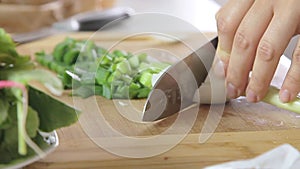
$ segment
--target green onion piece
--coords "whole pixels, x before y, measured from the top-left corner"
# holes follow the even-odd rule
[[[103,91],[102,96],[103,96],[108,99],[111,99],[112,98],[111,87],[110,85],[103,85]]]
[[[142,86],[138,83],[134,83],[132,82],[129,86],[129,96],[130,98],[134,98],[138,96],[137,95],[139,91],[138,91],[141,87]]]
[[[147,88],[143,88],[139,90],[138,89],[138,93],[137,97],[139,98],[143,98],[147,97],[151,90],[152,89]]]
[[[123,85],[124,86],[119,86],[114,94],[114,97],[116,93],[118,95],[121,96],[117,98],[129,98],[129,86]]]
[[[104,55],[101,57],[100,58],[99,64],[104,65],[108,65],[112,62],[112,58],[109,54],[105,54],[107,55]]]
[[[129,77],[131,76],[124,74],[126,75],[124,75],[119,78],[127,84],[130,84],[132,81],[132,77]]]
[[[100,66],[97,70],[96,75],[95,79],[96,78],[97,85],[98,84],[102,85],[106,83],[109,76],[110,76],[110,72],[108,70],[101,67]]]
[[[143,54],[138,55],[139,61],[142,62],[146,62],[147,60],[147,54],[145,53],[141,53]]]
[[[95,85],[94,87],[94,91],[95,95],[101,95],[103,92],[103,87],[99,85]]]
[[[149,69],[151,69],[152,73],[158,73],[170,66],[169,64],[164,63],[152,62],[154,63],[150,63],[150,65]]]
[[[113,51],[113,55],[114,55],[118,57],[124,57],[126,55],[123,51],[119,50],[115,50]]]
[[[86,98],[93,95],[94,93],[93,89],[92,87],[94,86],[83,85],[73,90],[72,95],[75,96],[79,96],[83,98]]]
[[[138,56],[132,56],[132,57],[128,59],[130,60],[128,60],[131,67],[134,68],[138,68],[139,64],[139,60]]]
[[[131,68],[129,62],[126,60],[123,61],[119,63],[118,62],[117,69],[118,70],[122,73],[127,74],[129,74],[131,72]]]
[[[61,43],[60,43],[57,45],[56,46],[53,52],[54,60],[60,62],[64,61],[63,60],[63,57],[66,52],[68,47],[68,43],[65,41]]]
[[[76,61],[80,53],[80,51],[76,49],[71,49],[71,50],[66,52],[66,53],[63,57],[63,61],[66,65],[70,65],[75,64]]]
[[[143,74],[142,72],[141,78],[140,76],[139,82],[143,85],[149,88],[152,88],[152,78],[153,74],[149,72],[144,72]]]

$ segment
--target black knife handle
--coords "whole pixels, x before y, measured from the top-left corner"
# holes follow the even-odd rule
[[[133,13],[133,9],[126,7],[116,7],[114,8],[113,8],[105,10],[99,10],[91,11],[79,14],[80,15],[75,15],[72,19],[77,22],[79,27],[78,26],[79,31],[96,31],[100,29],[107,24],[113,21],[117,20],[121,20],[127,18]]]

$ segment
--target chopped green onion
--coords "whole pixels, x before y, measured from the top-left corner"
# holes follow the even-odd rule
[[[141,84],[148,88],[152,88],[152,78],[153,74],[149,72],[146,72],[142,73],[142,74],[139,81]]]
[[[79,95],[77,96],[87,97],[93,94],[101,95],[109,99],[114,98],[146,98],[152,87],[152,78],[153,74],[157,74],[165,69],[170,64],[162,63],[150,63],[147,59],[148,55],[144,53],[135,55],[125,51],[117,50],[110,52],[96,45],[91,41],[83,41],[67,38],[56,46],[53,52],[53,56],[42,52],[36,53],[37,62],[56,72],[63,83],[65,88],[74,88],[73,95]],[[91,89],[91,85],[99,86],[94,91]]]

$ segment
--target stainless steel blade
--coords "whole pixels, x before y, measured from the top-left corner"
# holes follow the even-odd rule
[[[113,26],[116,26],[117,21],[120,21],[127,18],[134,13],[134,9],[127,7],[114,7],[114,8],[103,10],[97,10],[80,13],[66,19],[52,24],[50,27],[44,28],[30,32],[21,33],[15,34],[11,34],[14,41],[20,44],[47,37],[56,34],[65,32],[86,31],[96,31],[104,28],[108,29]],[[113,22],[114,20],[114,24],[108,24]]]
[[[12,38],[14,41],[15,42],[19,44],[30,42],[36,40],[47,37],[53,35],[54,35],[60,32],[60,31],[51,27],[47,28],[43,28],[36,31],[23,33],[13,34],[12,33]]]
[[[193,98],[196,91],[201,84],[205,80],[212,65],[214,58],[216,48],[218,41],[217,37],[204,45],[200,48],[172,66],[159,78],[149,96],[145,105],[144,110],[143,117],[142,121],[154,121],[159,120],[172,115],[179,112],[185,108],[193,104]]]

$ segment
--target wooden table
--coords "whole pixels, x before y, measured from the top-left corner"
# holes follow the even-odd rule
[[[247,103],[243,97],[233,100],[226,104],[222,113],[222,117],[216,129],[209,139],[203,143],[199,143],[199,134],[204,125],[214,124],[214,121],[207,121],[210,105],[203,105],[187,110],[183,113],[188,113],[195,110],[199,111],[196,120],[191,129],[184,139],[168,151],[163,151],[159,154],[151,157],[141,158],[132,158],[119,156],[111,153],[98,146],[89,136],[92,133],[87,133],[86,122],[92,123],[96,120],[85,116],[96,109],[89,105],[96,99],[96,100],[103,116],[110,125],[119,132],[128,137],[132,137],[140,139],[145,138],[150,138],[158,135],[170,128],[178,116],[176,115],[161,121],[152,123],[143,123],[133,122],[121,116],[114,102],[98,96],[84,99],[68,97],[67,92],[62,97],[57,98],[76,107],[78,106],[83,112],[80,118],[88,119],[91,121],[81,121],[71,126],[58,130],[59,139],[60,143],[58,148],[51,154],[45,158],[24,168],[31,169],[88,168],[146,168],[150,169],[155,168],[201,168],[205,166],[216,164],[227,161],[250,158],[254,157],[280,145],[284,143],[290,144],[296,148],[300,149],[300,115],[280,109],[264,103]],[[151,36],[145,35],[127,38],[121,42],[117,41],[125,36],[105,32],[96,35],[93,39],[98,44],[107,48],[111,47],[125,50],[133,52],[142,51],[150,51],[153,49],[166,50],[174,54],[179,58],[187,55],[191,50],[181,43]],[[115,150],[134,151],[138,150],[145,153],[162,148],[168,144],[170,140],[153,145],[145,145],[144,147],[132,146],[128,146],[126,137],[119,137],[104,129],[104,127],[91,130],[99,138],[93,138],[94,140],[101,139],[113,143]],[[56,44],[67,36],[82,39],[90,37],[91,33],[79,33],[75,34],[60,35],[19,46],[18,51],[33,55],[36,51],[44,50],[49,53]],[[136,119],[141,117],[141,110],[146,100],[134,100],[131,103],[137,111],[130,117]],[[285,67],[281,65],[272,85],[280,85],[284,76]],[[202,43],[193,36],[185,37],[190,43],[192,47],[196,46]],[[171,139],[184,134],[175,132],[165,137]],[[181,122],[181,127],[187,127],[191,124]],[[215,34],[206,34],[206,38],[211,38]]]

